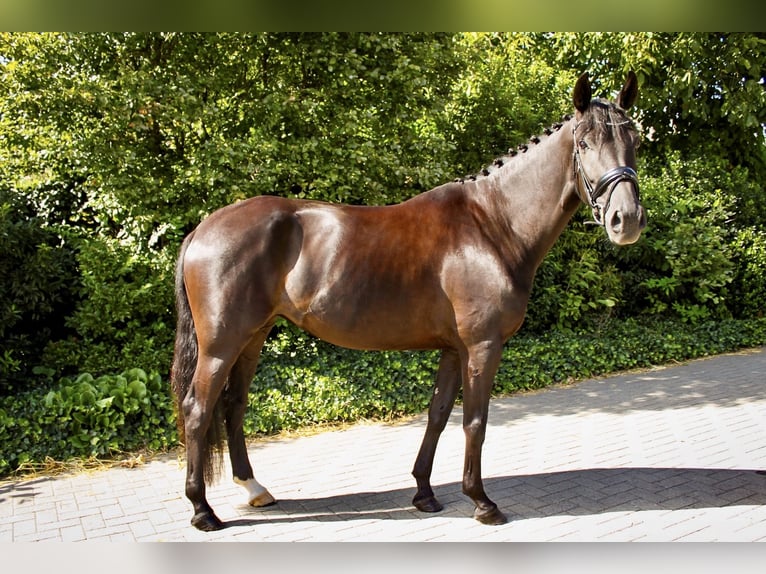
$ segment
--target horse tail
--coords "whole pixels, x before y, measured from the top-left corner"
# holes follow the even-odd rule
[[[183,402],[191,387],[198,360],[199,350],[195,326],[184,281],[184,256],[195,232],[191,232],[185,239],[180,249],[175,271],[175,289],[177,322],[173,361],[171,372],[171,386],[176,398],[176,412],[178,433],[181,443],[185,443],[185,430]],[[202,446],[204,454],[204,474],[206,481],[212,482],[219,473],[222,466],[224,427],[223,406],[219,400],[214,408],[213,418],[206,434],[205,444]]]
[[[171,385],[177,401],[177,421],[179,437],[182,443],[185,438],[185,428],[183,414],[182,403],[190,387],[196,367],[198,355],[198,346],[195,327],[184,283],[184,257],[193,234],[193,232],[186,237],[181,246],[175,269],[175,293],[177,322],[173,361],[171,372]]]

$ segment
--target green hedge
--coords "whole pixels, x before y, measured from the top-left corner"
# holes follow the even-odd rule
[[[120,374],[95,378],[86,372],[73,379],[64,378],[46,390],[36,385],[36,390],[0,398],[0,475],[17,469],[26,463],[40,462],[50,458],[61,461],[74,458],[107,457],[120,452],[147,448],[155,450],[166,449],[178,442],[174,424],[175,418],[167,383],[156,373],[148,374],[137,367]]]
[[[252,386],[245,424],[247,435],[266,434],[328,422],[351,421],[367,418],[384,419],[421,412],[427,408],[438,359],[438,352],[360,352],[333,347],[284,325],[267,344],[259,372]],[[115,453],[147,448],[158,451],[176,445],[175,415],[168,383],[159,375],[134,368],[117,375],[94,378],[88,374],[62,379],[48,388],[0,398],[0,475],[11,473],[27,462],[78,457],[106,457]],[[601,329],[576,331],[556,330],[540,336],[521,333],[507,343],[494,392],[498,395],[625,370],[684,360],[766,344],[766,318],[747,320],[723,320],[695,325],[664,321],[614,321]]]
[[[766,316],[766,212],[763,208],[766,156],[762,126],[766,120],[766,94],[758,80],[766,59],[766,43],[759,34],[743,33],[454,33],[222,33],[0,33],[0,396],[29,391],[35,368],[53,369],[57,376],[111,375],[135,366],[164,373],[171,359],[174,337],[173,276],[181,239],[214,210],[244,198],[265,194],[367,205],[395,204],[451,179],[477,172],[497,156],[535,136],[572,109],[571,92],[579,73],[590,71],[596,96],[609,97],[632,68],[640,76],[640,96],[632,113],[643,137],[636,164],[649,223],[639,242],[625,249],[609,245],[602,230],[583,225],[590,212],[581,208],[538,268],[525,327],[538,335],[613,318],[659,316],[697,323],[728,317],[743,318]]]
[[[766,318],[749,320],[729,320],[712,321],[696,325],[662,320],[643,321],[632,319],[611,323],[608,328],[574,333],[553,331],[541,337],[516,337],[507,344],[494,391],[499,394],[541,388],[551,384],[577,380],[627,370],[698,358],[766,344]]]

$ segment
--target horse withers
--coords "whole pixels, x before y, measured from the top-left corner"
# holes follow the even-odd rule
[[[615,102],[593,98],[587,72],[578,79],[573,92],[574,114],[493,163],[478,176],[449,182],[394,206],[351,206],[267,196],[256,197],[219,209],[203,221],[183,242],[177,264],[176,287],[178,321],[172,376],[187,457],[186,494],[194,509],[192,524],[203,531],[223,528],[206,499],[206,485],[218,470],[225,436],[235,482],[247,488],[250,505],[261,506],[275,502],[270,493],[256,481],[246,450],[242,424],[248,396],[263,344],[279,316],[329,343],[361,350],[442,350],[424,438],[412,470],[418,487],[412,503],[420,510],[433,513],[442,509],[431,488],[430,477],[437,443],[462,385],[465,444],[463,492],[475,502],[475,518],[485,524],[501,524],[507,519],[483,490],[481,460],[491,389],[505,343],[522,325],[536,270],[582,201],[591,208],[595,223],[604,227],[609,240],[618,246],[635,242],[646,224],[635,168],[638,134],[626,113],[638,95],[637,78],[631,71]]]

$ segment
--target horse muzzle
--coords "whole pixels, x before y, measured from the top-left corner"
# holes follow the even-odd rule
[[[610,191],[609,200],[603,211],[603,219],[601,223],[604,227],[611,242],[617,245],[626,245],[634,243],[639,239],[642,231],[646,227],[647,221],[646,211],[638,199],[637,185],[632,181],[623,181],[616,184]]]

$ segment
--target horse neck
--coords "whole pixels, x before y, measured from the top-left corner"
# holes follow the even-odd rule
[[[573,165],[573,138],[570,120],[559,129],[536,144],[530,146],[527,151],[509,159],[500,169],[477,181],[477,198],[484,202],[483,215],[486,223],[500,239],[501,249],[505,252],[511,266],[531,269],[533,274],[581,203],[576,192]]]

